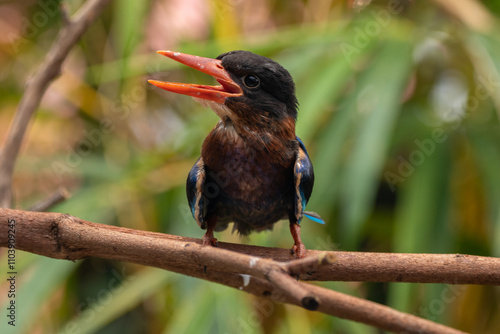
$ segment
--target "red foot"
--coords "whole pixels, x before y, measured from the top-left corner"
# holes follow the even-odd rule
[[[303,243],[299,243],[301,244],[294,244],[294,245],[291,250],[291,253],[293,257],[294,255],[297,259],[304,258],[306,255],[306,249]]]
[[[296,223],[291,222],[290,225],[290,229],[292,236],[294,240],[294,245],[291,250],[292,256],[294,256],[297,258],[304,258],[306,255],[306,249],[300,238],[300,225]]]
[[[211,236],[207,236],[207,234],[205,234],[202,239],[202,245],[205,246],[213,246],[217,247],[218,245],[218,241],[215,237]]]
[[[213,232],[216,225],[217,219],[215,215],[213,215],[207,219],[207,230],[202,239],[202,245],[207,246],[211,245],[216,247],[218,246],[218,242],[216,238],[214,236],[214,232]]]

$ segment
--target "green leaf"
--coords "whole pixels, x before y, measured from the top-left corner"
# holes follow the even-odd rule
[[[82,334],[95,332],[133,308],[160,289],[170,280],[174,279],[175,275],[167,271],[155,268],[147,268],[135,274],[122,277],[122,272],[108,284],[109,289],[101,292],[95,297],[96,301],[88,305],[75,317],[61,327],[60,333],[70,333],[77,329]],[[123,279],[120,284],[116,283],[115,279]]]
[[[481,173],[481,180],[487,195],[488,207],[488,214],[489,218],[493,223],[491,236],[492,256],[500,256],[500,172],[500,151],[498,147],[498,133],[493,129],[487,129],[491,131],[478,131],[473,128],[469,130],[470,141],[477,161],[476,163]]]
[[[13,333],[26,333],[34,327],[43,309],[39,305],[45,305],[55,291],[62,288],[69,275],[74,271],[79,264],[65,260],[58,260],[39,256],[36,262],[29,268],[24,269],[16,275],[16,297],[12,299],[7,299],[5,303],[1,305],[1,310],[7,310],[7,305],[11,300],[15,300],[16,310],[16,327],[10,326],[4,318],[0,323],[0,332],[4,334]]]
[[[299,121],[297,125],[297,132],[303,141],[308,142],[321,125],[321,121],[326,109],[332,106],[342,90],[346,85],[346,81],[349,80],[352,69],[347,59],[342,55],[338,53],[337,57],[317,60],[315,66],[311,66],[309,80],[307,80],[303,90],[299,92],[298,97],[300,105]]]
[[[192,279],[190,279],[190,285],[188,289],[181,292],[181,297],[182,303],[175,308],[175,312],[172,316],[171,320],[164,329],[164,333],[236,333],[240,332],[249,333],[261,333],[260,324],[255,324],[254,318],[249,317],[252,311],[248,304],[246,294],[227,287],[208,282],[204,282]]]
[[[357,106],[354,110],[361,114],[359,129],[355,135],[357,139],[348,162],[343,178],[343,215],[344,231],[347,243],[352,245],[359,236],[359,231],[371,210],[374,196],[385,160],[391,137],[398,115],[402,94],[406,86],[412,63],[412,47],[410,43],[394,40],[385,42],[370,67],[363,76],[359,83],[361,90],[357,90]],[[384,80],[387,76],[391,80]]]
[[[447,247],[443,246],[449,238],[442,240],[441,235],[449,235],[449,231],[445,231],[448,224],[447,219],[443,219],[442,212],[448,212],[447,199],[443,194],[448,188],[447,176],[449,167],[448,142],[440,143],[434,143],[425,152],[419,146],[415,145],[408,158],[403,158],[408,165],[409,175],[403,183],[396,213],[393,241],[393,253],[416,253],[446,251]],[[388,305],[402,311],[409,312],[415,312],[415,296],[419,285],[411,284],[391,283],[390,288]]]

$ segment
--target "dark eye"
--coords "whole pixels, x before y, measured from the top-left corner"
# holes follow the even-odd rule
[[[255,88],[259,86],[260,84],[260,80],[257,76],[253,75],[247,75],[243,78],[243,82],[246,87],[251,88]]]

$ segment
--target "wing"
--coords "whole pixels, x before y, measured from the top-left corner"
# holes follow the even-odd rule
[[[192,168],[188,175],[186,187],[187,196],[192,215],[200,227],[204,228],[205,224],[206,204],[203,195],[203,189],[205,185],[206,175],[205,170],[205,166],[202,158],[199,158],[198,160]]]
[[[297,138],[299,145],[299,149],[294,169],[295,193],[295,218],[299,224],[304,215],[305,216],[312,220],[321,224],[326,224],[317,213],[306,211],[305,210],[306,205],[311,195],[314,182],[314,174],[313,167],[304,144],[298,136]]]
[[[312,192],[314,181],[314,176],[313,167],[308,155],[308,154],[302,141],[297,137],[299,148],[294,168],[295,194],[295,218],[299,224],[303,216],[303,212],[310,197]]]

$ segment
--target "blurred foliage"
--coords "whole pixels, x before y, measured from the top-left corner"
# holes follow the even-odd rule
[[[497,2],[447,1],[291,0],[159,0],[153,1],[114,1],[70,55],[58,80],[50,87],[31,126],[15,172],[16,208],[26,208],[64,185],[74,196],[53,209],[96,222],[196,237],[203,234],[189,214],[184,187],[186,175],[199,155],[201,142],[217,121],[217,117],[188,98],[155,89],[146,83],[147,78],[186,82],[210,83],[211,78],[155,54],[156,49],[170,49],[212,58],[230,49],[245,49],[273,58],[287,68],[295,78],[300,107],[297,131],[309,149],[316,171],[316,185],[308,209],[319,212],[328,223],[325,227],[304,220],[302,235],[307,249],[455,253],[500,256],[500,43],[498,19],[500,7]],[[92,258],[74,263],[19,252],[18,324],[14,329],[1,320],[0,333],[379,333],[371,327],[259,299],[235,290],[156,269]],[[328,283],[321,285],[381,303],[473,333],[498,333],[500,328],[499,289],[494,287],[427,284]],[[0,73],[0,137],[3,141],[26,81],[44,57],[62,24],[56,0],[1,2]],[[242,240],[228,231],[219,234],[220,240],[290,248],[292,242],[286,223],[278,223],[273,232],[256,233]],[[0,303],[5,311],[6,283],[0,286]],[[69,1],[64,4],[74,13],[83,1]],[[1,251],[0,263],[6,263],[6,253]]]

